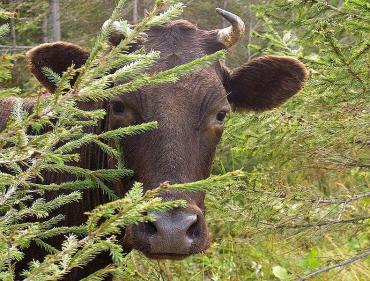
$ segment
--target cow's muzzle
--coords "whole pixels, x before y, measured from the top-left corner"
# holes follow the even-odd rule
[[[202,210],[193,205],[186,208],[176,208],[166,212],[160,213],[153,213],[149,214],[156,220],[152,222],[147,222],[129,226],[125,232],[124,242],[126,247],[142,251],[147,257],[155,259],[182,259],[190,255],[204,251],[209,247],[210,237]]]

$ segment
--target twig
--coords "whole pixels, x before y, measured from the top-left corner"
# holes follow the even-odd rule
[[[350,264],[357,261],[365,258],[369,256],[370,254],[370,249],[367,250],[355,256],[345,260],[343,260],[337,263],[330,266],[325,267],[321,269],[310,273],[302,278],[298,279],[295,280],[297,281],[304,281],[308,280],[317,275],[328,271],[332,269]]]
[[[341,62],[345,65],[347,69],[346,69],[349,73],[350,74],[364,87],[364,91],[366,91],[365,84],[365,83],[358,74],[352,68],[352,67],[343,55],[340,49],[339,48],[330,37],[328,37],[328,41],[333,50]]]
[[[345,204],[354,201],[370,197],[370,191],[368,192],[367,192],[356,194],[350,197],[336,198],[298,198],[300,197],[287,198],[296,201],[300,201],[313,203],[326,204]],[[288,197],[285,191],[284,191],[271,192],[253,189],[251,190],[246,191],[248,192],[257,193],[276,196],[276,197],[280,198],[284,198]]]
[[[365,21],[366,21],[366,18],[364,18],[357,14],[351,12],[347,10],[340,9],[334,6],[319,0],[313,0],[313,2],[321,5],[325,7],[330,10],[337,12],[337,13],[348,17],[349,16],[354,17],[352,18],[359,19]]]
[[[3,49],[13,51],[22,51],[31,49],[35,46],[14,46],[4,45],[0,45],[0,49]]]
[[[314,203],[319,203],[324,204],[331,203],[329,204],[340,203],[349,203],[349,202],[361,199],[368,197],[370,197],[370,192],[366,192],[364,193],[356,194],[351,197],[345,198],[336,198],[318,199],[303,199],[304,201],[308,201]],[[294,200],[298,200],[300,199],[296,199]]]
[[[271,226],[274,228],[278,229],[285,228],[290,229],[299,228],[318,227],[334,225],[339,224],[344,224],[349,223],[347,224],[356,223],[370,219],[370,216],[366,216],[364,217],[360,217],[352,219],[335,221],[327,221],[316,223],[308,224],[286,225],[282,224],[278,225],[264,221],[260,221],[261,224],[263,224]]]

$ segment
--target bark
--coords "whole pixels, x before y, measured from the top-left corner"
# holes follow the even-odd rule
[[[9,26],[10,24],[10,34],[11,36],[12,46],[17,46],[17,40],[15,28],[15,20],[16,19],[12,18],[10,20]],[[9,2],[11,5],[13,9],[14,4],[16,4],[16,1],[14,0],[10,0]]]
[[[49,4],[50,6],[51,20],[52,40],[53,41],[60,41],[61,39],[61,34],[60,15],[60,0],[50,0]]]
[[[253,25],[253,22],[251,8],[251,0],[249,0],[247,4],[247,10],[246,35],[246,39],[247,59],[249,62],[251,55],[250,48],[249,46],[251,42],[252,38],[251,37]]]
[[[150,9],[152,5],[153,1],[151,0],[146,0],[144,1],[143,2],[143,12],[142,14],[144,18]]]
[[[45,16],[42,21],[42,42],[45,43],[49,42],[48,33],[48,18],[49,17]]]
[[[138,21],[138,0],[133,0],[133,15],[132,20],[133,24],[136,24]]]
[[[227,20],[223,18],[223,24],[222,22],[223,28],[224,28],[229,26],[230,24]],[[229,0],[224,0],[223,3],[223,9],[226,10],[227,10],[227,7],[229,3]]]

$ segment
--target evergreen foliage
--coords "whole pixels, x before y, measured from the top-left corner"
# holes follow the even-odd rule
[[[26,99],[14,95],[20,91],[3,87],[0,101],[13,101],[13,108],[6,126],[0,135],[0,280],[14,280],[15,265],[24,257],[23,250],[27,248],[32,241],[50,253],[44,260],[34,260],[23,274],[24,280],[58,280],[74,268],[83,267],[101,252],[109,251],[114,263],[96,272],[85,280],[101,280],[109,273],[118,278],[125,272],[126,257],[116,236],[122,227],[138,222],[154,220],[145,214],[149,211],[164,211],[174,207],[184,207],[185,201],[162,202],[157,196],[162,190],[171,188],[192,191],[202,190],[211,183],[221,182],[232,184],[242,176],[241,172],[233,173],[192,184],[188,186],[183,184],[173,186],[165,185],[144,194],[141,184],[137,183],[125,197],[120,200],[107,184],[133,173],[122,166],[122,154],[115,144],[126,136],[138,134],[157,127],[156,121],[100,133],[86,133],[86,129],[96,126],[105,115],[105,111],[101,109],[86,111],[77,107],[78,103],[88,101],[97,102],[138,89],[142,86],[176,82],[182,75],[196,70],[223,57],[221,52],[196,60],[188,64],[150,75],[145,73],[146,69],[153,64],[160,54],[143,50],[128,54],[125,51],[128,45],[139,39],[140,33],[151,27],[167,22],[181,13],[183,5],[174,1],[156,1],[153,10],[133,29],[120,16],[123,8],[127,1],[119,1],[108,23],[102,29],[96,40],[86,64],[77,70],[73,65],[61,76],[46,68],[42,71],[56,86],[55,94],[46,95],[42,92],[22,94],[29,100],[33,101],[33,110],[29,113],[25,107]],[[63,215],[52,215],[53,212],[61,207],[80,200],[83,189],[100,188],[114,201],[98,207],[90,213],[86,225],[74,227],[61,227],[56,225],[64,220]],[[96,144],[107,154],[119,163],[116,169],[90,170],[76,166],[80,156],[77,149],[92,143]],[[43,174],[49,172],[74,175],[77,180],[56,184],[42,184]],[[126,37],[118,46],[113,47],[108,44],[110,34],[117,31],[111,22],[120,21],[121,32],[125,33]],[[46,243],[45,239],[59,235],[66,235],[61,249],[57,249]],[[43,197],[46,191],[62,191],[70,191],[49,201]],[[6,65],[2,63],[2,79],[11,78]],[[3,36],[8,30],[8,25],[2,25],[0,29]],[[72,86],[71,81],[76,74],[80,75]],[[2,12],[2,18],[8,17],[6,13]],[[117,80],[127,82],[114,84]]]
[[[164,262],[156,263],[135,252],[129,255],[127,279],[133,276],[138,280],[300,280],[307,275],[310,280],[369,280],[369,249],[370,245],[369,226],[369,159],[368,146],[369,110],[369,12],[368,1],[246,1],[229,1],[239,15],[245,11],[236,8],[250,6],[255,14],[252,44],[248,46],[252,57],[262,55],[287,55],[299,58],[310,70],[310,79],[304,90],[279,109],[264,113],[233,113],[227,121],[222,143],[219,147],[213,173],[218,174],[241,168],[247,172],[246,186],[235,186],[225,189],[216,189],[206,195],[207,218],[212,230],[213,244],[204,256],[194,256],[180,263]],[[215,4],[212,0],[194,3],[195,8],[186,13],[201,15]],[[362,260],[328,271],[327,267],[339,264],[362,255]],[[244,60],[246,53],[231,53],[231,62]],[[308,275],[321,269],[325,270],[317,275]],[[203,16],[201,22],[215,20]],[[205,10],[197,11],[202,6]]]
[[[55,111],[59,118],[71,111],[71,124],[64,120],[59,127],[68,126],[68,132],[51,132],[30,136],[18,130],[20,122],[29,118],[19,105],[12,120],[13,137],[3,138],[13,142],[10,146],[3,146],[0,159],[4,156],[8,166],[15,156],[22,162],[34,157],[41,159],[39,154],[28,155],[24,149],[16,153],[12,147],[26,145],[36,151],[60,137],[64,144],[48,152],[48,169],[70,171],[82,177],[77,180],[59,184],[43,185],[26,179],[16,192],[17,198],[11,196],[0,212],[1,217],[7,213],[4,223],[0,222],[0,256],[1,278],[12,280],[12,265],[22,258],[22,249],[32,240],[53,253],[44,264],[41,260],[34,263],[27,274],[30,279],[48,280],[47,273],[56,279],[72,267],[84,263],[99,251],[108,250],[115,255],[114,263],[86,278],[86,280],[100,280],[111,272],[125,280],[298,280],[306,275],[324,269],[320,275],[310,275],[310,280],[369,280],[369,256],[363,255],[362,260],[331,271],[325,269],[369,252],[369,164],[368,149],[369,107],[369,14],[369,5],[367,0],[276,0],[272,1],[248,0],[184,0],[187,7],[184,16],[204,29],[220,28],[223,20],[212,15],[215,7],[225,6],[246,20],[247,34],[243,42],[233,50],[227,58],[228,64],[235,65],[259,55],[289,55],[297,57],[309,67],[311,77],[305,89],[280,109],[264,113],[233,113],[227,121],[223,139],[219,147],[213,171],[217,176],[241,168],[248,173],[243,184],[230,184],[229,180],[238,180],[244,174],[237,172],[184,186],[170,187],[165,184],[158,188],[174,188],[196,190],[206,190],[215,179],[219,188],[212,188],[207,195],[207,217],[213,237],[213,245],[204,255],[197,255],[180,262],[151,261],[135,250],[125,256],[118,247],[115,235],[118,225],[152,219],[141,215],[145,208],[170,208],[154,199],[156,192],[143,194],[138,183],[127,197],[92,211],[88,225],[74,228],[54,227],[63,218],[59,216],[51,218],[47,215],[56,206],[78,199],[83,188],[103,188],[112,198],[116,198],[105,180],[131,173],[119,165],[119,171],[107,171],[103,176],[98,172],[82,170],[68,165],[69,159],[75,159],[74,148],[93,142],[112,157],[119,158],[120,151],[106,143],[115,142],[124,134],[133,134],[152,128],[156,124],[143,124],[136,128],[125,128],[99,135],[83,133],[82,127],[91,125],[104,116],[103,111],[83,112],[72,105],[77,101],[73,95],[67,102],[61,94],[59,106],[65,102],[71,105]],[[114,95],[116,90],[128,91],[149,82],[176,81],[176,71],[187,71],[185,66],[149,77],[142,70],[154,63],[159,53],[151,52],[122,55],[118,48],[109,61],[78,70],[87,74],[71,90],[66,83],[67,94],[74,90],[82,92],[81,100],[101,100]],[[97,47],[91,39],[113,9],[115,0],[62,1],[62,22],[63,38],[94,47],[96,58],[109,53],[104,44]],[[19,44],[35,45],[41,42],[42,19],[45,15],[45,1],[19,1],[16,30]],[[33,91],[35,83],[19,79],[23,76],[22,55],[4,54],[0,61],[0,97],[26,95]],[[32,202],[32,198],[46,190],[62,190],[70,192],[69,196],[56,198],[54,203],[41,200]],[[44,243],[43,239],[60,233],[74,233],[65,242],[62,252]],[[132,84],[124,84],[121,89],[110,90],[98,84],[133,77]],[[11,165],[9,173],[2,178],[2,182],[18,180],[13,178],[24,166]],[[50,123],[50,119],[30,120],[32,128],[41,130]],[[134,31],[122,20],[122,32],[132,35],[131,40],[143,29]],[[39,223],[24,225],[21,220],[28,217],[43,218]],[[151,1],[139,1],[141,18],[144,8],[152,7]],[[123,201],[131,207],[125,210],[117,203]],[[56,82],[62,79],[45,69]],[[120,68],[117,74],[103,75],[116,68]],[[10,79],[12,71],[17,73],[17,79]],[[13,63],[16,59],[19,66],[14,71]],[[99,79],[99,83],[88,83],[94,78]],[[105,42],[102,34],[97,41]],[[23,206],[21,211],[11,206]],[[132,1],[125,1],[129,8]],[[173,202],[179,206],[185,202]]]
[[[304,275],[333,263],[369,251],[369,161],[368,144],[370,79],[369,74],[369,10],[368,1],[283,1],[275,1],[270,5],[260,4],[253,7],[263,27],[252,34],[258,44],[248,46],[253,53],[264,55],[272,54],[296,56],[310,68],[310,79],[304,90],[282,108],[262,114],[237,114],[230,118],[216,169],[221,172],[238,167],[244,167],[249,176],[246,192],[233,193],[225,203],[231,205],[233,228],[222,232],[237,238],[243,237],[256,243],[255,247],[245,246],[244,250],[250,253],[256,266],[244,267],[249,274],[264,280],[299,280]],[[366,261],[340,272],[341,280],[366,280],[369,275]],[[330,280],[338,276],[335,272],[320,276],[317,280]],[[240,251],[231,251],[236,259]],[[224,219],[231,217],[227,214]]]

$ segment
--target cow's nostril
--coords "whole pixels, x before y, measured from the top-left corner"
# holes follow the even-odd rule
[[[208,233],[203,214],[200,209],[195,207],[186,209],[175,209],[168,212],[155,213],[155,212],[146,214],[156,220],[152,222],[141,223],[133,227],[133,231],[128,233],[126,241],[129,243],[134,243],[133,248],[141,250],[149,256],[153,258],[184,257],[196,252],[200,252],[207,248]]]
[[[149,222],[145,222],[144,225],[144,231],[146,234],[153,235],[157,233],[157,229],[155,225],[153,224],[155,223]]]
[[[199,221],[199,217],[197,216],[196,220],[191,224],[186,233],[188,237],[194,240],[194,239],[198,238],[201,234],[201,227]]]

